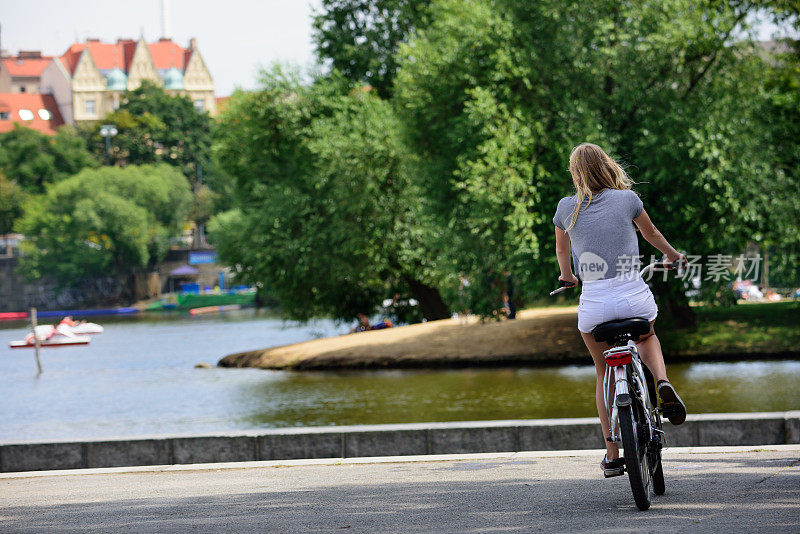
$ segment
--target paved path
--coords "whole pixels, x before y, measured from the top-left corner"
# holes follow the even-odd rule
[[[656,498],[651,511],[639,512],[634,508],[627,478],[603,479],[598,466],[599,452],[575,451],[566,456],[543,453],[492,454],[464,456],[460,459],[427,457],[378,460],[345,459],[333,465],[321,461],[264,463],[243,468],[223,464],[207,470],[201,466],[164,469],[137,468],[76,473],[0,475],[0,532],[30,531],[181,532],[189,531],[330,532],[546,532],[561,531],[604,532],[800,532],[800,446],[780,446],[756,452],[672,449],[665,452],[666,495]]]

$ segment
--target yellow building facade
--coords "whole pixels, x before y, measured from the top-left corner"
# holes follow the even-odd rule
[[[166,37],[149,44],[142,38],[137,41],[122,38],[115,43],[103,43],[98,40],[90,39],[83,43],[73,44],[62,56],[55,58],[42,74],[41,84],[44,92],[53,94],[67,123],[78,123],[99,120],[117,108],[124,92],[138,88],[145,79],[163,87],[168,94],[186,96],[191,99],[197,109],[212,114],[216,113],[213,79],[198,49],[196,39],[191,39],[188,47],[184,48]]]

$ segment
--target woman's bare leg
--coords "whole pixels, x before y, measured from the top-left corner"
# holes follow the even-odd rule
[[[640,356],[651,372],[657,382],[660,380],[667,380],[667,376],[665,366],[662,349],[653,327],[654,321],[651,321],[651,329],[649,333],[641,337],[637,344],[637,348]]]
[[[591,334],[581,332],[581,335],[594,361],[596,372],[596,404],[607,451],[606,458],[612,460],[619,457],[618,444],[605,440],[605,438],[610,436],[609,423],[604,396],[603,383],[605,375],[606,363],[602,352],[609,347],[604,343],[599,343],[595,341]]]

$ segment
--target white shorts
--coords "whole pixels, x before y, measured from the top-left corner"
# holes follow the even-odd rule
[[[626,276],[600,280],[584,282],[579,302],[578,315],[578,331],[589,334],[599,324],[609,321],[637,317],[652,321],[656,318],[658,311],[652,292],[642,278],[637,275],[632,277]]]

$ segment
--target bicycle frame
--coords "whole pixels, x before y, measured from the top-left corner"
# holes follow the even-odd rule
[[[618,402],[631,402],[631,389],[629,379],[634,381],[634,392],[641,398],[645,411],[653,409],[645,379],[645,375],[636,345],[632,340],[628,340],[625,346],[616,346],[604,352],[604,357],[607,363],[604,379],[604,398],[608,414],[610,437],[612,442],[621,443],[621,437],[618,424]],[[661,269],[680,268],[679,261],[672,264],[662,261],[650,264],[640,270],[639,276],[643,277],[647,272]],[[610,365],[608,357],[624,353],[631,353],[630,362],[623,365]],[[648,413],[646,418],[648,423],[648,437],[652,438],[654,431],[652,414]],[[619,395],[628,395],[624,398]]]

